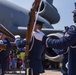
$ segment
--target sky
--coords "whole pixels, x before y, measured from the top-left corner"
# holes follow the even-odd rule
[[[54,29],[64,29],[65,26],[69,26],[73,24],[74,24],[73,19],[73,13],[72,12],[75,8],[74,4],[76,1],[76,0],[53,0],[53,4],[57,9],[60,15],[60,21],[58,23],[54,24],[53,25]],[[7,0],[10,1],[26,9],[30,10],[32,4],[34,0]]]

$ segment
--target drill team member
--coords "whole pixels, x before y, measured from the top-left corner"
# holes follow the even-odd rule
[[[43,32],[39,31],[38,32],[34,34],[35,38],[41,41],[42,41],[42,43],[48,47],[51,47],[57,49],[64,49],[68,47],[69,47],[68,54],[68,75],[76,75],[76,9],[73,11],[73,19],[75,24],[70,26],[67,32],[66,32],[64,36],[59,39],[56,39],[50,38],[46,36],[45,35]],[[74,6],[76,7],[76,5]],[[75,2],[75,4],[76,4],[76,3]]]
[[[0,45],[5,44],[6,44],[6,50],[0,50],[0,63],[1,67],[0,65],[2,71],[2,75],[4,75],[4,74],[8,67],[8,56],[10,51],[11,45],[9,41],[7,36],[5,34],[1,33],[0,34]]]
[[[29,71],[29,75],[39,75],[39,74],[44,72],[43,65],[42,63],[43,57],[45,54],[45,47],[46,46],[42,45],[42,42],[38,40],[33,36],[32,35],[32,40],[30,44],[29,55],[29,61],[30,59],[29,64],[30,70]],[[16,40],[15,41],[17,45],[17,47],[20,51],[20,48],[22,51],[25,46],[26,41],[24,40],[20,40],[20,37],[15,36]],[[37,23],[36,23],[34,31],[35,31],[34,34],[37,30],[37,29],[41,30],[43,23],[44,22],[37,21]]]

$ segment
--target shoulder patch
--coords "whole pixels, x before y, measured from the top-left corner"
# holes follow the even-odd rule
[[[75,30],[76,28],[76,26],[75,25],[71,25],[70,28],[71,30]]]

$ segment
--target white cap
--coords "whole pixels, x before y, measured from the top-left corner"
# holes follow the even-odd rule
[[[18,38],[20,39],[21,38],[20,35],[15,35],[15,39]]]

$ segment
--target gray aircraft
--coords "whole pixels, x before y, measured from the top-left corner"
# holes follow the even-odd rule
[[[18,34],[22,36],[20,37],[25,37],[25,31],[26,31],[29,19],[29,11],[19,6],[8,1],[2,0],[0,0],[0,23],[4,25],[9,31],[10,29],[10,33],[11,31],[14,35]],[[58,22],[59,22],[60,18],[60,16],[57,10],[52,4],[52,2],[50,2],[50,4],[46,1],[45,0],[42,4],[41,9],[39,13],[38,20],[40,20],[44,22],[44,25],[42,30],[44,31],[46,35],[51,33],[52,32],[54,32],[54,30],[52,31],[50,30],[53,28],[52,24],[54,24]],[[56,33],[56,30],[55,31]]]
[[[27,29],[27,27],[29,20],[29,11],[17,5],[6,0],[0,0],[0,23],[12,33],[15,35],[19,35],[23,38],[25,38],[25,33]],[[54,24],[55,24],[59,22],[60,18],[60,16],[57,9],[56,8],[53,4],[53,0],[45,0],[47,1],[43,1],[41,7],[39,14],[38,19],[39,20],[43,22],[44,22],[44,24],[42,30],[44,33],[50,37],[56,38],[57,39],[61,37],[59,36],[63,35],[60,33],[63,33],[63,30],[54,30],[53,26],[51,25]],[[48,50],[47,53],[48,56],[47,57],[51,55],[48,51],[52,51],[50,50]],[[55,34],[57,33],[58,33],[60,34]],[[54,34],[52,34],[53,32]]]

